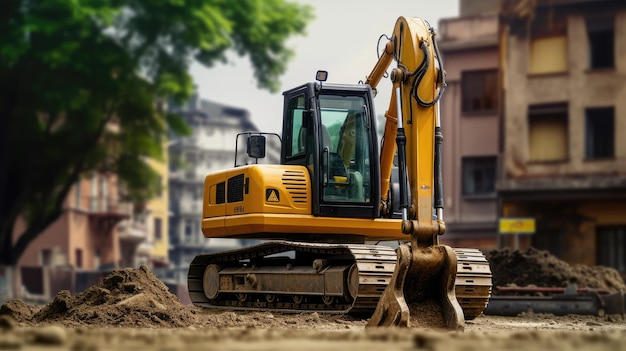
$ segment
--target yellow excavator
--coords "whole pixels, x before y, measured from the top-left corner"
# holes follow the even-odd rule
[[[285,91],[282,133],[279,164],[261,163],[270,154],[268,143],[273,134],[249,132],[238,135],[236,150],[245,145],[245,162],[235,161],[235,167],[207,175],[204,184],[202,231],[206,238],[261,239],[260,244],[235,250],[202,254],[195,257],[188,271],[188,290],[192,302],[199,306],[234,310],[305,311],[370,314],[369,326],[409,326],[411,315],[420,305],[434,301],[447,329],[464,329],[464,321],[481,315],[491,294],[491,273],[485,256],[477,249],[455,249],[439,243],[439,236],[444,234],[441,153],[442,141],[438,104],[445,87],[445,74],[437,48],[434,30],[423,19],[399,17],[395,25],[393,34],[374,68],[363,84],[326,84],[326,72],[319,71],[315,81]],[[389,75],[393,85],[381,147],[378,142],[373,93],[393,60],[398,64]],[[383,245],[395,241],[400,245]]]

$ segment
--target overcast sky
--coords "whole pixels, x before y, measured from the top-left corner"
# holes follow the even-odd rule
[[[440,19],[445,18],[457,17],[459,12],[458,0],[395,0],[375,1],[353,0],[296,0],[296,2],[309,4],[314,7],[315,18],[307,27],[307,35],[290,38],[288,44],[295,52],[295,57],[290,61],[287,71],[281,78],[280,92],[310,81],[314,81],[316,71],[321,69],[329,72],[328,82],[337,83],[355,83],[366,78],[377,61],[377,39],[383,34],[391,35],[398,16],[413,17],[420,17],[428,21],[433,27],[438,28]],[[223,104],[248,110],[254,123],[260,131],[280,133],[282,118],[282,93],[272,93],[257,88],[248,59],[237,59],[235,62],[206,69],[198,65],[193,66],[191,72],[198,87],[201,98]],[[383,114],[389,103],[391,83],[385,78],[379,85],[379,93],[375,100],[377,116]]]

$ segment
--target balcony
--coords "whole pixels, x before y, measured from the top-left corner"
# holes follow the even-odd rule
[[[185,137],[181,138],[177,138],[170,141],[169,146],[170,150],[173,151],[183,150],[187,150],[191,148],[195,148],[199,146],[200,144],[200,140],[196,137]]]
[[[195,169],[188,169],[184,170],[178,169],[174,171],[170,170],[169,176],[169,180],[178,183],[195,184],[203,183],[205,174],[201,174]]]
[[[128,219],[118,224],[118,233],[120,241],[127,241],[138,245],[143,242],[147,239],[148,233],[147,227],[144,224]]]
[[[197,217],[201,216],[203,208],[203,200],[200,194],[194,200],[194,197],[188,194],[178,197],[171,196],[169,200],[169,207],[170,215],[177,217],[183,215],[189,215]]]
[[[100,233],[110,233],[113,228],[121,221],[129,217],[131,210],[130,204],[120,203],[117,197],[93,197],[93,196],[88,199],[89,204],[87,211],[90,224],[93,230]]]
[[[143,254],[149,256],[152,250],[154,250],[155,245],[153,240],[146,240],[142,242],[141,242],[138,247],[138,253]]]
[[[439,41],[439,46],[441,50],[446,51],[462,50],[470,48],[487,47],[492,47],[497,45],[498,41],[498,15],[490,15],[476,16],[445,19],[441,21],[439,30],[441,34]]]

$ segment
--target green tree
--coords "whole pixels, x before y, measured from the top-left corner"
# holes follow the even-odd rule
[[[157,175],[146,163],[146,158],[162,158],[162,141],[168,130],[184,133],[188,128],[180,118],[161,111],[155,101],[165,96],[181,104],[192,94],[193,81],[188,72],[189,65],[196,60],[207,66],[226,61],[229,49],[250,58],[259,87],[277,91],[279,78],[292,54],[286,42],[290,36],[302,33],[313,14],[310,7],[278,0],[1,0],[0,9],[0,265],[14,266],[30,242],[61,215],[63,202],[72,186],[88,171],[97,170],[117,173],[129,199],[139,200],[148,198],[156,191]],[[20,216],[27,225],[14,242],[11,235]],[[111,130],[111,124],[120,127],[117,132]]]

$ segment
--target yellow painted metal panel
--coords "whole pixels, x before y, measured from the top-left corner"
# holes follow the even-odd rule
[[[309,215],[273,214],[256,213],[214,218],[205,218],[202,222],[203,235],[208,238],[225,237],[251,237],[263,233],[267,235],[267,239],[289,239],[289,234],[312,234],[330,237],[338,235],[350,235],[361,236],[366,240],[410,240],[409,236],[401,233],[401,219],[375,219],[353,218],[318,217]]]
[[[252,165],[226,170],[205,176],[204,193],[203,218],[209,218],[230,215],[236,215],[252,213],[280,213],[311,214],[311,189],[308,171],[302,166],[278,165]],[[228,179],[243,175],[244,188],[243,201],[239,201],[228,203]],[[215,200],[219,198],[221,203]],[[218,190],[219,183],[221,188]]]

